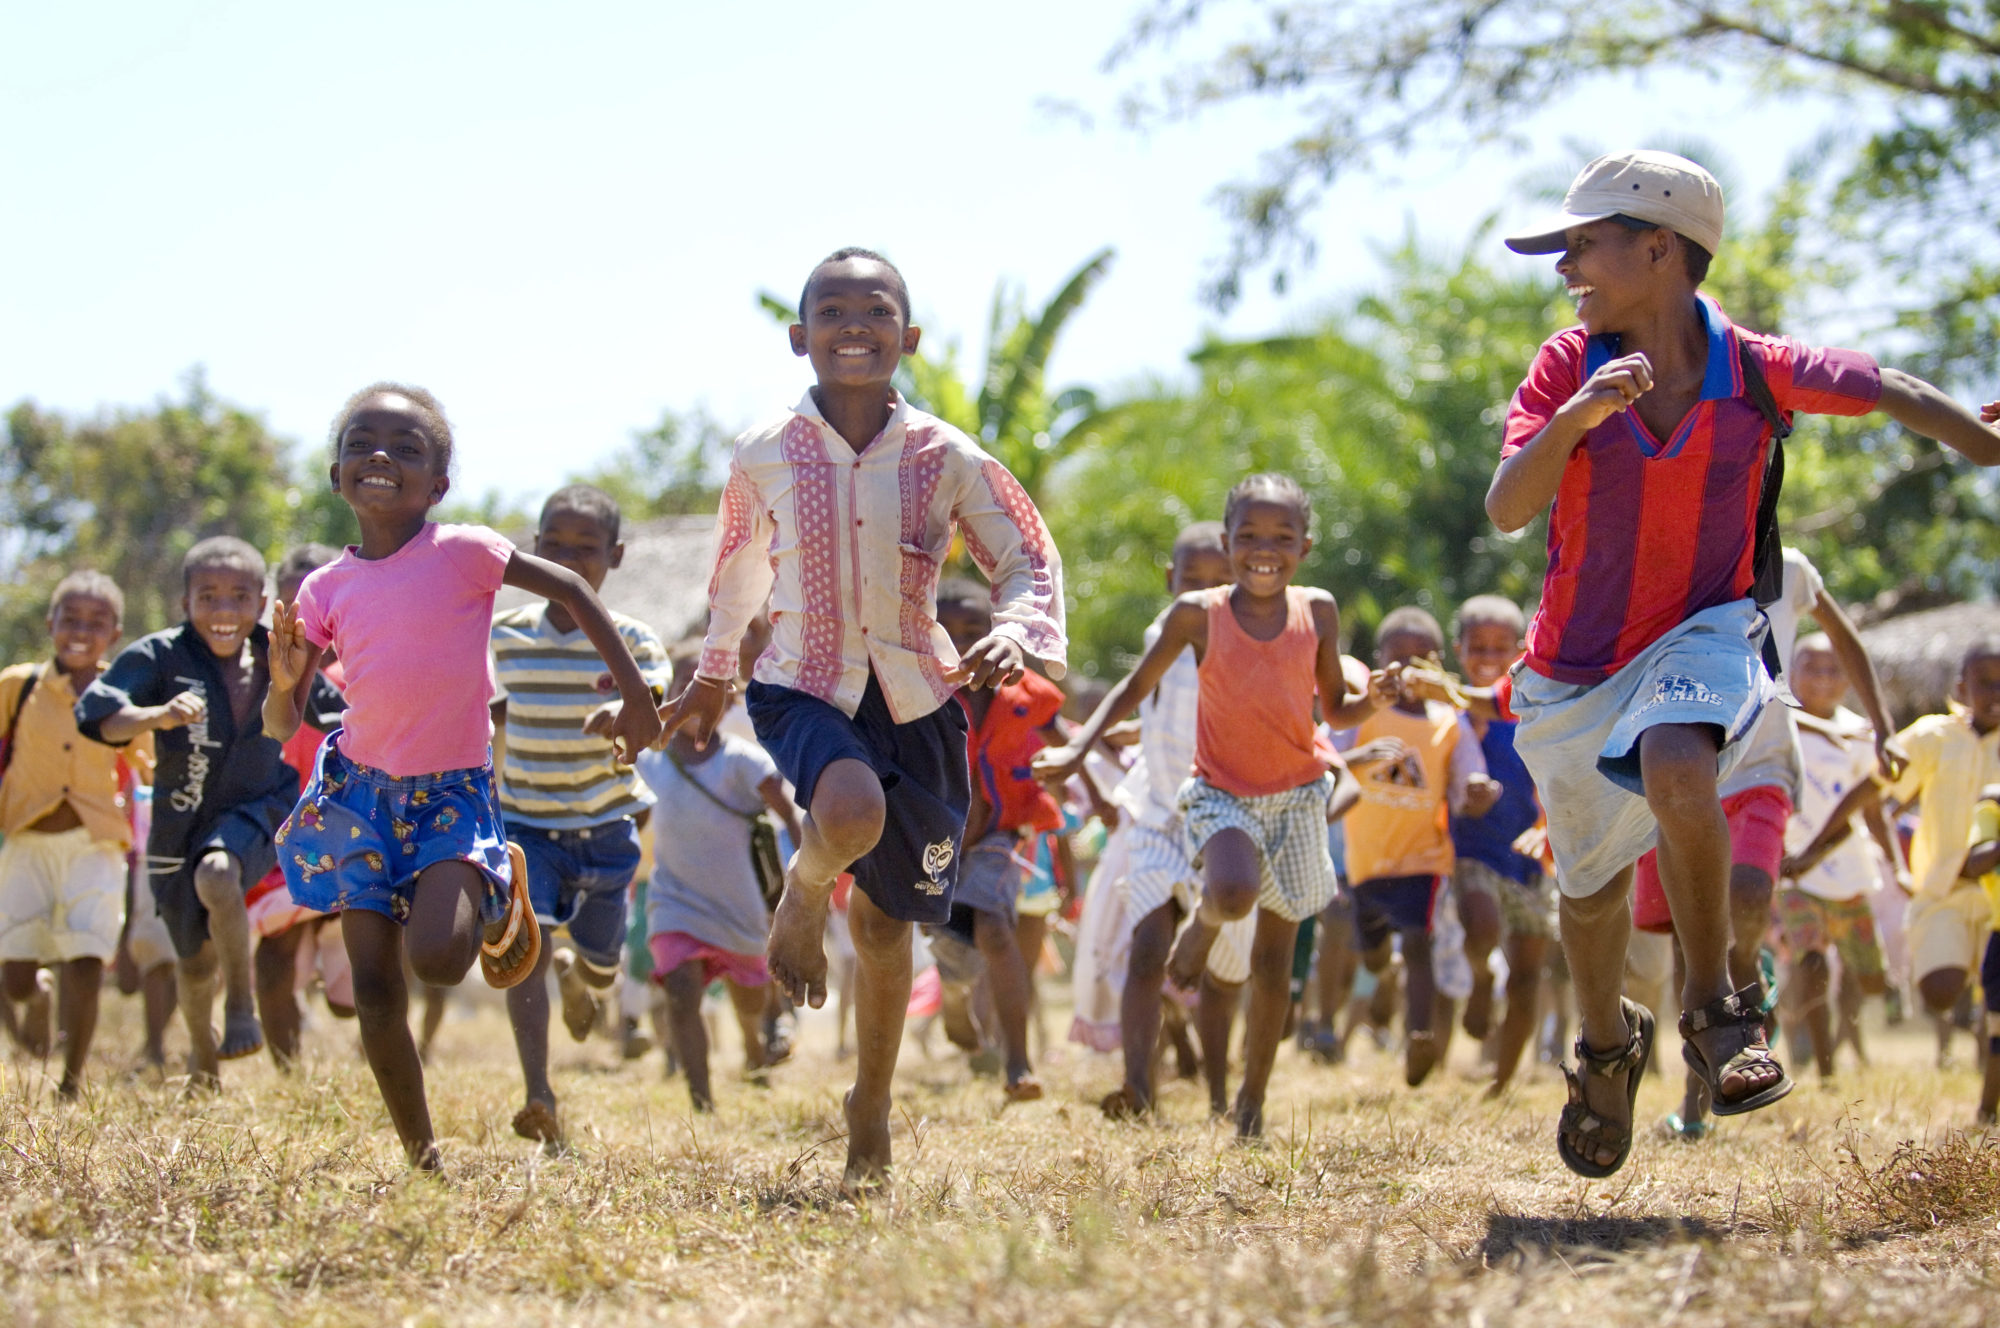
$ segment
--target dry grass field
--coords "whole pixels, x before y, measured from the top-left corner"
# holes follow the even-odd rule
[[[1068,1047],[1045,1059],[1048,1100],[1002,1111],[994,1082],[906,1049],[897,1135],[900,1180],[893,1196],[858,1208],[838,1195],[841,1067],[829,1056],[830,1028],[809,1024],[801,1057],[764,1089],[734,1081],[735,1051],[723,1050],[717,1116],[691,1118],[681,1083],[662,1080],[659,1058],[622,1066],[608,1042],[572,1045],[557,1031],[556,1069],[576,1147],[546,1158],[507,1131],[519,1084],[503,1013],[479,1003],[444,1026],[430,1087],[451,1176],[442,1184],[407,1176],[350,1028],[319,1018],[302,1069],[282,1076],[264,1059],[225,1066],[225,1093],[189,1099],[174,1082],[120,1082],[117,1063],[138,1041],[132,1002],[110,998],[90,1098],[61,1106],[39,1066],[15,1062],[0,1072],[0,1277],[16,1322],[27,1324],[913,1324],[1421,1324],[1989,1324],[2000,1320],[2000,1148],[1961,1127],[1975,1099],[1972,1071],[1932,1072],[1922,1036],[1877,1034],[1877,1067],[1816,1084],[1692,1147],[1644,1137],[1621,1176],[1590,1184],[1563,1171],[1550,1144],[1561,1082],[1543,1066],[1506,1102],[1482,1102],[1462,1040],[1449,1071],[1411,1092],[1372,1046],[1338,1069],[1281,1054],[1266,1148],[1238,1148],[1193,1084],[1170,1087],[1159,1123],[1109,1124],[1092,1103],[1114,1081],[1112,1063]],[[1639,1101],[1646,1122],[1673,1105],[1673,1089],[1653,1078]]]

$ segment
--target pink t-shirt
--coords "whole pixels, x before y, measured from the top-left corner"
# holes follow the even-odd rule
[[[480,526],[430,524],[390,558],[360,559],[354,546],[307,577],[298,595],[305,636],[316,646],[334,646],[344,670],[347,703],[337,747],[350,760],[402,777],[488,765],[492,730],[489,706],[494,689],[489,646],[494,598],[515,548],[504,536]]]

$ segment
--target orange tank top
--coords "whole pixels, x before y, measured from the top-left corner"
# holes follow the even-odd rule
[[[1215,787],[1244,798],[1283,792],[1318,780],[1327,772],[1327,761],[1315,750],[1313,714],[1319,641],[1306,588],[1288,586],[1286,625],[1276,638],[1263,642],[1248,635],[1237,621],[1228,601],[1233,587],[1223,586],[1208,592],[1208,640],[1199,670],[1195,772]]]

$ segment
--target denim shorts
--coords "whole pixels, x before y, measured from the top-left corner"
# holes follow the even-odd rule
[[[321,745],[312,776],[292,814],[276,834],[276,846],[293,902],[326,913],[359,907],[407,923],[418,874],[439,862],[466,861],[480,869],[489,885],[481,904],[482,923],[505,917],[511,895],[511,869],[490,765],[401,778],[348,760],[340,753],[337,729]]]
[[[572,946],[585,961],[606,972],[615,970],[626,934],[628,891],[641,859],[640,835],[635,822],[627,817],[580,829],[546,829],[515,822],[506,823],[506,836],[522,848],[527,867],[529,897],[538,919],[548,928],[567,926]]]

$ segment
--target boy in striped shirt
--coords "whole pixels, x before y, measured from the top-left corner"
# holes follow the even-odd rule
[[[554,965],[562,993],[564,1024],[577,1042],[587,1037],[600,997],[616,978],[627,925],[627,894],[640,860],[640,830],[655,798],[631,768],[617,766],[608,733],[620,702],[598,690],[604,664],[596,650],[561,605],[542,602],[495,615],[491,639],[498,691],[494,720],[507,726],[497,785],[509,840],[523,847],[532,902],[543,929],[567,925],[569,945],[544,951],[541,966]],[[584,484],[558,490],[543,506],[533,553],[576,572],[596,591],[622,559],[620,508],[608,494]],[[543,970],[507,991],[509,1013],[526,1083],[526,1105],[513,1121],[517,1135],[559,1144],[562,1132],[547,1074],[548,1000]],[[671,672],[664,646],[650,627],[614,611],[613,620],[658,698],[665,695]]]

